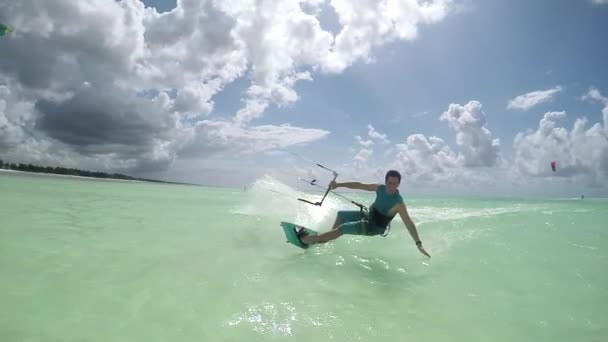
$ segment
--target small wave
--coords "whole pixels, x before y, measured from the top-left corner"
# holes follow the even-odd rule
[[[538,209],[536,208],[523,209],[519,204],[507,207],[489,208],[476,208],[454,207],[439,207],[433,206],[413,207],[409,210],[412,217],[417,223],[427,223],[447,221],[458,220],[480,217],[491,217],[500,215],[525,211],[535,211]]]

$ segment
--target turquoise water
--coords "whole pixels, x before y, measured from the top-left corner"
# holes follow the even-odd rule
[[[0,184],[0,341],[373,341],[604,341],[608,339],[608,201],[603,199],[498,199],[408,198],[409,211],[432,258],[428,260],[419,254],[401,221],[395,220],[388,238],[343,237],[332,243],[303,250],[286,243],[279,221],[296,222],[324,232],[330,228],[336,209],[353,209],[348,203],[330,195],[321,208],[295,201],[301,193],[267,177],[246,190],[9,174],[1,173]],[[369,204],[374,197],[352,193],[352,198]],[[314,199],[317,193],[305,195]]]

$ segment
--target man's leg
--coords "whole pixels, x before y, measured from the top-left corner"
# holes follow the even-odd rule
[[[336,218],[333,225],[331,230],[325,233],[316,235],[307,235],[300,238],[301,241],[306,244],[317,243],[324,243],[335,239],[339,237],[342,233],[338,229],[340,226],[343,219],[348,219],[353,214],[348,211],[341,211],[337,213]]]
[[[307,235],[300,238],[300,239],[304,244],[319,243],[324,243],[335,239],[342,235],[342,232],[338,229],[333,229],[330,231],[322,234],[316,235]]]
[[[343,224],[351,222],[355,222],[360,220],[362,219],[362,215],[360,211],[338,211],[335,221],[332,227],[332,231],[336,229]]]
[[[336,218],[331,230],[325,233],[316,235],[307,235],[300,238],[301,241],[306,244],[317,243],[324,243],[335,239],[342,235],[342,233],[339,229],[342,224],[342,222],[359,218],[356,216],[357,212],[351,211],[339,211],[336,216]]]
[[[325,233],[317,235],[307,235],[300,238],[300,239],[304,244],[319,243],[324,243],[336,239],[344,234],[361,235],[365,235],[367,221],[356,221],[354,222],[347,222],[340,225],[337,228]]]

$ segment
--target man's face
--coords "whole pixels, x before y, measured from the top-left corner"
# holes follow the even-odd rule
[[[398,177],[390,177],[390,175],[386,181],[386,185],[389,192],[395,192],[397,189],[399,185],[399,181]]]

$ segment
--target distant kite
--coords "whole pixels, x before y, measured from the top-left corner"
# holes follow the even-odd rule
[[[555,161],[551,161],[551,167],[554,173],[556,170],[556,163]]]
[[[12,29],[9,27],[1,23],[0,24],[0,36],[3,36],[8,33],[12,32]]]

